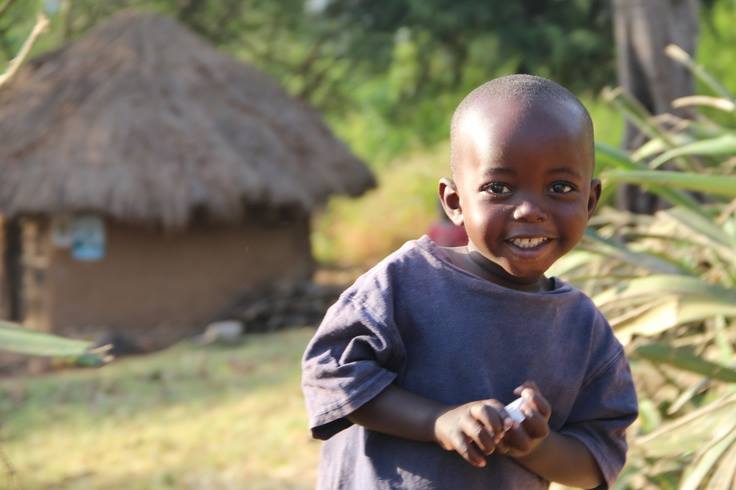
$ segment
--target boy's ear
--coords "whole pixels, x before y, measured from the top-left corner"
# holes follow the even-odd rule
[[[456,186],[453,180],[446,178],[441,178],[439,181],[439,197],[443,208],[447,216],[456,226],[463,226],[463,215],[459,195],[457,192]]]
[[[600,179],[595,178],[591,180],[590,189],[587,206],[588,214],[588,219],[592,216],[596,208],[598,202],[600,198],[602,187]]]

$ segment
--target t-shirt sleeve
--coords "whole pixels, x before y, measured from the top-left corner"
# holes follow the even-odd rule
[[[578,440],[589,450],[602,472],[604,483],[598,488],[610,488],[624,465],[628,448],[625,435],[626,428],[636,419],[638,413],[636,393],[629,366],[622,347],[615,338],[608,324],[603,320],[605,325],[604,340],[598,348],[594,350],[594,358],[600,359],[588,375],[583,384],[570,413],[560,433]]]
[[[377,293],[368,298],[361,298],[345,293],[327,312],[315,335],[307,347],[302,363],[302,387],[306,403],[310,428],[314,438],[325,440],[353,424],[346,417],[379,394],[395,380],[405,358],[405,352],[401,338],[396,328],[391,309],[391,300]]]

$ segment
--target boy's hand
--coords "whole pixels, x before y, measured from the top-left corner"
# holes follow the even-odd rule
[[[485,467],[486,463],[485,457],[494,451],[506,432],[511,427],[512,422],[501,403],[496,400],[483,400],[469,403],[448,409],[440,413],[436,418],[434,424],[434,433],[436,442],[445,450],[455,451],[471,464],[477,467]]]
[[[550,432],[548,422],[551,415],[550,405],[541,393],[535,383],[528,381],[515,389],[514,393],[522,397],[523,401],[521,409],[525,416],[525,420],[520,424],[515,423],[505,434],[503,438],[498,444],[499,452],[514,457],[523,457],[534,451]]]

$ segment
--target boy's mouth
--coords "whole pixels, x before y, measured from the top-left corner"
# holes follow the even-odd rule
[[[547,237],[518,237],[516,238],[511,238],[507,239],[507,241],[519,248],[526,249],[530,249],[535,248],[549,241],[551,239]]]

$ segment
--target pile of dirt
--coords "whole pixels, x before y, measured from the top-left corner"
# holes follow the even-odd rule
[[[313,326],[318,324],[331,304],[335,302],[340,293],[344,290],[344,285],[328,285],[311,282],[305,282],[288,288],[278,288],[256,291],[246,294],[238,299],[234,304],[218,315],[216,320],[237,321],[242,323],[244,333],[253,333],[268,332],[291,327]]]

